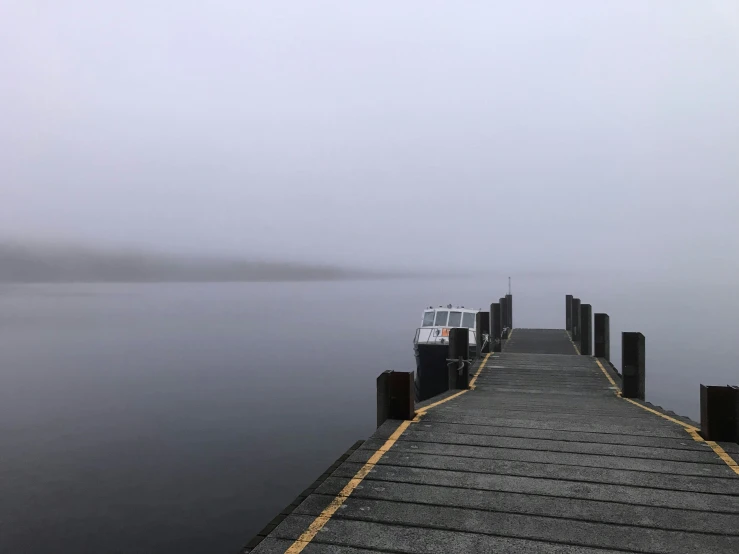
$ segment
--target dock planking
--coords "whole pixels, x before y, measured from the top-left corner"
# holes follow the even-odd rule
[[[739,552],[739,475],[729,464],[738,449],[735,444],[705,442],[694,432],[698,424],[639,401],[619,397],[620,376],[606,363],[588,356],[580,356],[565,330],[514,329],[502,352],[489,355],[475,370],[474,390],[444,395],[439,402],[426,403],[412,422],[389,420],[355,450],[251,551],[255,554],[282,552],[298,553],[437,552],[587,553],[634,552],[652,553]]]

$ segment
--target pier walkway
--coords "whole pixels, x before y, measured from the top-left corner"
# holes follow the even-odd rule
[[[398,553],[565,553],[600,554],[621,552],[702,554],[739,552],[739,469],[731,463],[739,457],[738,444],[705,442],[697,432],[698,424],[639,401],[619,397],[620,377],[605,360],[579,355],[566,330],[515,329],[501,353],[488,354],[475,368],[470,390],[453,391],[417,408],[414,421],[388,420],[349,456],[290,512],[282,517],[256,546],[244,550],[256,554],[287,552],[294,554],[391,552]]]

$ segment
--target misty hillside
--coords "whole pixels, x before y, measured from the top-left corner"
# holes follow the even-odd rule
[[[0,282],[26,283],[73,282],[166,282],[283,281],[305,281],[350,279],[373,276],[367,272],[348,270],[336,267],[305,264],[240,260],[236,259],[199,259],[128,252],[122,253],[78,248],[34,246],[0,243]]]

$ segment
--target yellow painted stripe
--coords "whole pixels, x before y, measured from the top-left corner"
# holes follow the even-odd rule
[[[462,390],[458,392],[438,401],[424,407],[416,411],[416,419],[413,421],[418,421],[418,416],[425,414],[428,410],[458,397],[467,392],[467,390]],[[474,390],[476,381],[482,370],[490,357],[491,353],[488,353],[479,366],[477,371],[469,383],[470,390]]]
[[[696,442],[705,442],[701,435],[698,433],[698,429],[694,427],[690,427],[685,429],[691,436]]]
[[[447,402],[462,395],[468,391],[466,390],[462,390],[445,398],[424,407],[416,411],[416,417],[413,421],[418,421],[418,417],[424,414],[429,410],[439,405]]]
[[[702,436],[698,433],[698,429],[694,426],[689,429],[686,429],[693,439],[698,442],[703,442],[711,448],[724,463],[738,475],[739,475],[739,464],[719,445],[713,441],[704,440]]]
[[[640,408],[681,426],[689,430],[693,430],[698,431],[698,428],[684,422],[643,405],[631,399],[623,397],[620,389],[614,380],[601,363],[596,357],[595,361],[607,379],[615,389],[614,392],[617,396],[630,403]]]
[[[690,435],[695,442],[703,442],[708,445],[729,468],[739,475],[739,464],[719,445],[716,442],[704,440],[699,433],[699,428],[684,422],[643,405],[631,399],[623,397],[621,392],[615,382],[598,359],[596,357],[596,362],[610,383],[616,388],[615,392],[617,396],[630,403],[671,422],[682,426]]]
[[[469,387],[474,390],[476,381],[481,372],[488,360],[492,353],[488,353],[482,361],[477,371],[471,380],[470,379]]]
[[[373,468],[382,457],[388,451],[412,422],[404,420],[387,440],[380,449],[377,450],[355,475],[344,487],[325,509],[315,518],[306,531],[301,534],[285,552],[288,554],[296,554],[301,552],[313,539],[319,531],[323,528],[333,515]]]
[[[719,445],[713,441],[704,440],[702,436],[698,433],[698,429],[694,427],[686,429],[693,439],[698,442],[703,442],[711,448],[724,463],[738,475],[739,475],[739,464]]]
[[[726,453],[722,447],[713,441],[705,441],[706,444],[711,447],[714,452],[739,476],[739,464],[727,453]]]
[[[600,368],[603,373],[608,380],[615,389],[615,390],[618,394],[616,395],[620,396],[620,391],[617,384],[604,367],[601,363],[599,359],[595,358],[595,360],[597,364]],[[574,342],[573,345],[574,347]]]
[[[375,466],[386,452],[392,447],[412,422],[408,421],[403,421],[387,440],[370,458],[322,512],[314,520],[304,532],[300,535],[285,552],[285,554],[297,554],[301,552],[307,547],[317,534],[328,522],[334,514]],[[432,408],[449,401],[473,389],[474,383],[492,354],[488,353],[483,360],[470,383],[470,389],[460,391],[441,400],[419,409],[414,417],[413,422],[417,422],[422,415]]]
[[[575,350],[577,354],[577,355],[581,355],[581,354],[578,348],[572,339],[571,335],[568,332],[568,337]]]
[[[622,399],[647,411],[654,414],[659,416],[669,421],[677,424],[683,427],[688,430],[693,430],[697,432],[699,429],[696,427],[679,420],[671,417],[658,411],[645,406],[631,399],[627,398],[623,398],[619,393]]]
[[[467,390],[462,390],[458,392],[438,401],[417,410],[413,422],[419,422],[421,417],[430,409],[456,398],[467,392]],[[492,353],[488,353],[483,360],[478,368],[478,370],[470,381],[468,390],[474,390],[476,387],[475,383],[477,379]]]

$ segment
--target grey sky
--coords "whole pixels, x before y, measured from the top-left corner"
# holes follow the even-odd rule
[[[402,268],[427,267],[441,261],[490,268],[634,267],[646,262],[649,271],[690,270],[698,261],[725,275],[739,271],[739,2],[678,1],[402,2],[148,1],[108,2],[3,0],[0,15],[0,236],[62,239],[90,244],[140,246],[176,252],[249,255]]]

